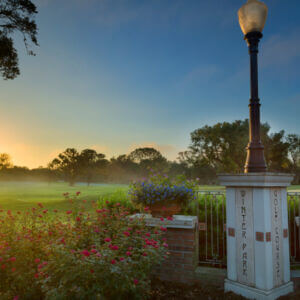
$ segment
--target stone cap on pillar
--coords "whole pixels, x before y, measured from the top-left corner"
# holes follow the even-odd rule
[[[221,185],[228,186],[236,187],[240,186],[247,187],[285,187],[289,186],[294,177],[294,174],[280,173],[272,173],[268,172],[264,173],[255,172],[255,173],[228,174],[219,174],[218,177]]]
[[[173,216],[172,220],[169,220],[165,218],[164,218],[163,222],[160,218],[154,217],[153,218],[151,214],[142,214],[138,213],[131,216],[129,217],[132,218],[139,218],[144,220],[147,226],[154,226],[152,227],[159,226],[163,226],[167,228],[174,228],[191,229],[195,228],[196,225],[198,221],[197,216],[176,215]]]

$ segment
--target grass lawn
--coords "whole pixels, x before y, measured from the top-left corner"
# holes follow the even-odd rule
[[[127,190],[129,186],[118,184],[103,184],[87,186],[88,185],[78,184],[71,188],[67,183],[52,183],[50,184],[42,182],[0,182],[0,206],[4,209],[19,210],[21,211],[34,206],[39,202],[43,203],[48,209],[68,210],[69,203],[64,198],[62,194],[68,191],[72,196],[78,191],[82,192],[78,199],[84,199],[88,202],[97,201],[101,195],[109,194],[117,190]]]
[[[0,182],[0,205],[2,209],[23,210],[35,206],[38,202],[42,202],[47,209],[60,209],[64,210],[68,209],[69,203],[66,202],[62,194],[68,191],[70,194],[74,194],[78,191],[82,192],[78,199],[84,199],[88,202],[99,200],[99,196],[110,194],[118,190],[124,191],[128,191],[128,185],[118,184],[93,184],[89,187],[84,184],[78,184],[71,188],[67,183],[53,183],[49,184],[44,182]],[[208,191],[211,190],[224,190],[224,187],[220,186],[200,186],[199,189]],[[300,185],[290,187],[288,191],[296,191],[300,192]]]

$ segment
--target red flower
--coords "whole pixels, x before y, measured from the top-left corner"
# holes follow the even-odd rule
[[[164,218],[162,217],[159,219],[162,221],[164,221]]]
[[[124,258],[122,257],[119,258],[120,261],[124,261]]]
[[[43,208],[43,204],[42,203],[38,203],[38,206],[41,208]]]
[[[94,273],[94,270],[92,269],[89,270],[91,271],[89,272]]]
[[[57,212],[59,211],[56,209],[54,209],[55,214]]]
[[[42,211],[44,212],[42,213],[46,214],[48,210],[48,209]]]
[[[76,217],[76,221],[80,222],[81,221],[80,217]]]
[[[15,300],[19,300],[19,296],[16,296],[12,299]]]
[[[126,253],[127,256],[131,256],[132,254],[132,252],[128,251]]]
[[[130,233],[127,231],[126,230],[123,234],[126,236],[130,236]]]
[[[167,228],[164,227],[160,227],[160,230],[163,231],[167,231]]]
[[[16,261],[16,257],[11,257],[9,260],[13,262]]]
[[[149,255],[145,252],[141,255],[145,256]]]
[[[66,214],[72,214],[72,212],[73,211],[70,210],[66,211]]]
[[[136,286],[139,282],[139,280],[138,279],[134,279],[133,281]]]
[[[39,274],[37,273],[33,276],[36,278],[40,277],[39,276]]]
[[[112,240],[109,238],[105,238],[104,241],[106,242],[110,242]]]
[[[167,219],[168,220],[172,221],[173,219],[173,217],[172,216],[168,216]]]
[[[149,207],[144,207],[144,211],[148,211],[149,209]]]
[[[80,252],[81,254],[87,257],[91,256],[90,255],[90,252],[86,250],[84,250]]]
[[[91,252],[95,254],[97,253],[97,250],[96,249],[92,249]]]
[[[16,268],[12,268],[11,271],[14,272],[16,271]]]
[[[77,196],[81,194],[80,190],[79,192],[78,190],[76,193]]]
[[[115,258],[114,260],[113,258],[111,261],[111,264],[115,264],[116,262]]]

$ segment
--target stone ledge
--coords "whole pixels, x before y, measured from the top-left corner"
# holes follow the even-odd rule
[[[217,174],[221,185],[227,186],[242,186],[247,187],[245,186],[254,187],[285,187],[289,186],[294,176],[293,174],[281,173],[243,173],[239,174]]]
[[[197,222],[198,224],[198,218],[195,216],[175,215],[174,215],[172,220],[163,219],[165,220],[161,222],[160,218],[152,217],[152,215],[150,214],[138,214],[140,213],[130,216],[130,218],[140,218],[145,220],[147,226],[155,227],[156,226],[163,226],[167,228],[191,229],[195,229]]]

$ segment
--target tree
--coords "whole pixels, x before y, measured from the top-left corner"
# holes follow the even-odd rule
[[[1,0],[0,5],[0,71],[4,79],[13,79],[19,75],[20,73],[18,62],[18,55],[13,43],[12,35],[17,32],[22,34],[27,53],[30,55],[35,55],[33,51],[29,49],[28,40],[35,45],[38,45],[37,38],[37,27],[34,18],[37,13],[36,6],[29,0]]]
[[[84,149],[80,154],[79,158],[79,162],[80,168],[82,171],[82,173],[85,177],[87,184],[89,185],[94,177],[100,169],[102,169],[106,166],[108,161],[105,159],[105,155],[101,153],[97,153],[95,150],[91,149]]]
[[[0,170],[10,168],[13,166],[11,161],[11,157],[7,154],[6,153],[2,153],[1,155],[0,153]]]
[[[295,174],[294,183],[298,184],[300,181],[300,136],[296,134],[289,134],[286,139],[289,146],[288,147],[289,157],[290,155],[291,161],[291,169],[294,174]]]
[[[231,123],[225,122],[216,124],[212,126],[205,126],[196,130],[191,133],[191,144],[188,153],[183,153],[181,157],[187,157],[191,165],[196,166],[196,165],[204,167],[206,165],[214,169],[216,173],[221,172],[243,172],[246,158],[246,153],[245,149],[248,142],[249,125],[248,120],[238,120]],[[270,126],[267,123],[261,124],[261,138],[265,148],[265,156],[269,171],[285,171],[288,167],[288,144],[284,140],[284,130],[277,133],[269,134]]]
[[[150,147],[145,147],[143,148],[138,148],[133,151],[129,154],[129,158],[134,162],[138,164],[143,171],[144,176],[148,169],[164,170],[168,167],[167,160],[158,150]]]
[[[66,181],[69,182],[70,186],[73,186],[77,178],[80,173],[81,168],[80,167],[80,155],[76,149],[72,148],[67,148],[64,152],[60,153],[57,158],[56,158],[49,164],[49,168],[60,171],[64,174],[65,178]]]

